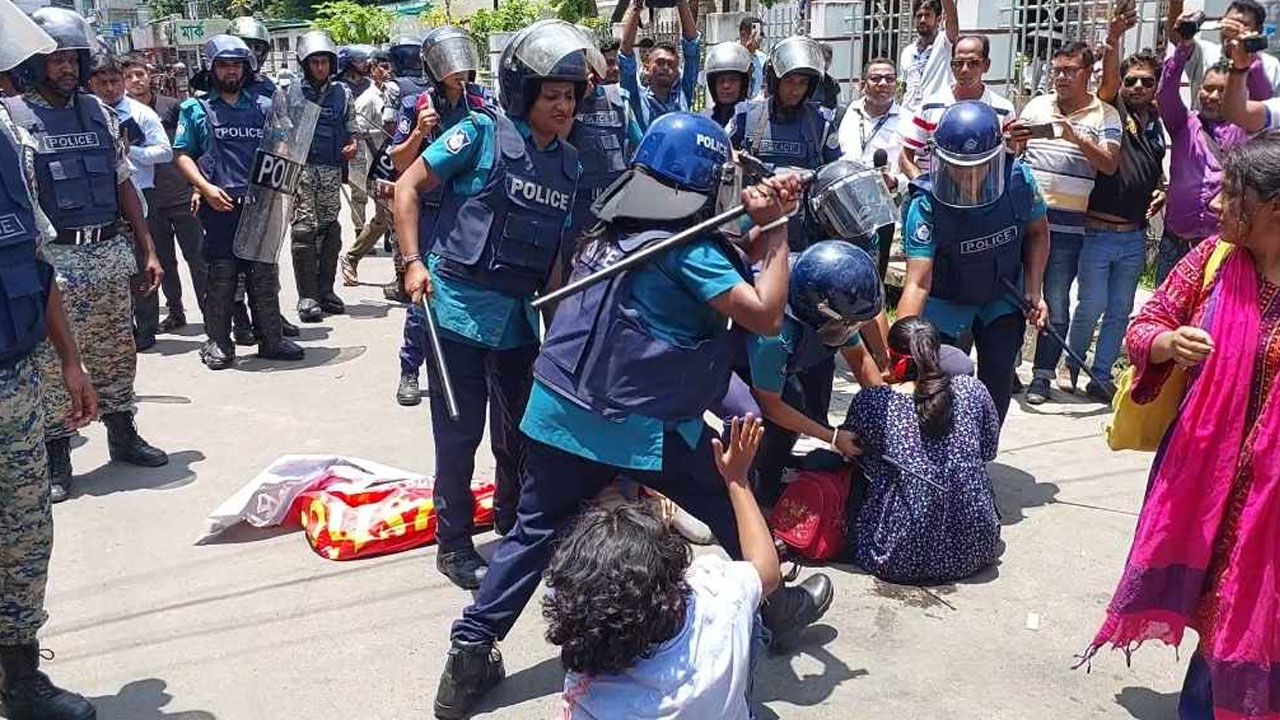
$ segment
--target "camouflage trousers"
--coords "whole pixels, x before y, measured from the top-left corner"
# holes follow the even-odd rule
[[[136,368],[136,348],[132,331],[131,294],[128,277],[114,280],[100,280],[92,282],[59,281],[63,302],[82,361],[98,395],[100,415],[133,411]],[[45,389],[43,400],[46,439],[51,440],[74,435],[66,424],[71,402],[62,380],[61,363],[51,344],[46,341],[38,350],[41,374]]]
[[[44,599],[48,566],[53,540],[53,526],[43,429],[44,420],[41,398],[41,374],[35,356],[31,355],[8,367],[0,367],[0,646],[33,642],[39,629],[45,623]]]
[[[337,222],[341,204],[341,190],[342,180],[340,167],[321,165],[308,165],[304,167],[295,200],[292,228],[294,233],[313,233],[324,230],[328,225]]]

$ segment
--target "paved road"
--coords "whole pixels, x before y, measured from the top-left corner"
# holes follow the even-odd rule
[[[91,695],[103,720],[249,720],[303,717],[404,719],[427,717],[447,644],[447,627],[469,598],[434,572],[434,547],[369,561],[334,563],[311,554],[299,532],[237,531],[220,544],[195,546],[207,513],[281,453],[340,452],[430,473],[432,454],[426,406],[404,410],[393,403],[403,308],[384,302],[376,286],[344,292],[351,313],[303,330],[308,359],[299,365],[243,359],[237,369],[214,374],[198,363],[199,324],[178,336],[166,336],[139,360],[139,425],[146,438],[172,453],[170,466],[151,471],[107,464],[104,431],[94,426],[74,454],[78,494],[56,508],[56,543],[43,644],[58,654],[46,667],[57,681]],[[1131,669],[1117,652],[1095,658],[1092,673],[1070,668],[1098,625],[1128,547],[1150,457],[1108,452],[1098,433],[1104,417],[1097,405],[1070,404],[1032,413],[1013,408],[993,471],[1007,546],[998,567],[966,583],[929,589],[888,585],[847,566],[830,568],[838,593],[832,609],[798,653],[764,662],[758,684],[766,718],[1173,718],[1183,669],[1170,649],[1151,646],[1138,654]],[[510,678],[485,702],[481,718],[557,718],[560,668],[537,612],[526,612],[503,646]],[[386,256],[362,263],[364,278],[380,282],[392,272]],[[492,462],[485,449],[478,472],[491,473]],[[478,537],[483,552],[493,551],[493,535]]]

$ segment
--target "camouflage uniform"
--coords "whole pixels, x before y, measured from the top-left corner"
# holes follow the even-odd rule
[[[341,168],[322,165],[307,165],[303,169],[294,207],[293,230],[314,233],[337,221],[341,204],[340,188],[342,184]]]
[[[45,247],[45,257],[54,267],[71,328],[83,362],[100,400],[100,415],[133,411],[136,368],[136,348],[133,337],[130,280],[138,269],[131,237],[122,233],[112,239],[79,246],[50,244]],[[74,434],[67,426],[67,414],[70,408],[61,373],[61,362],[49,344],[45,342],[37,353],[44,386],[45,440],[64,438]],[[123,152],[118,152],[117,182],[123,182],[132,176]],[[114,111],[103,105],[113,137],[119,137],[118,121]],[[43,96],[33,91],[23,96],[29,103],[50,106]]]
[[[34,642],[38,630],[45,623],[44,597],[53,539],[52,519],[44,431],[41,373],[34,353],[9,366],[0,366],[0,647]],[[54,231],[36,202],[34,161],[32,152],[25,156],[25,173],[37,223],[38,243],[43,247]],[[13,123],[5,107],[0,104],[0,132],[22,147],[34,148],[31,137]]]

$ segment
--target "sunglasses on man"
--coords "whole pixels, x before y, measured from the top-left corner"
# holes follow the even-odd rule
[[[1140,84],[1146,89],[1154,88],[1156,84],[1156,78],[1152,77],[1145,77],[1129,76],[1124,78],[1124,85],[1131,88]]]

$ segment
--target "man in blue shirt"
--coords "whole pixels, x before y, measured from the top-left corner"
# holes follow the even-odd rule
[[[436,697],[435,711],[438,718],[462,718],[480,697],[502,679],[504,672],[496,642],[507,634],[537,586],[550,559],[557,534],[577,509],[622,473],[662,492],[708,525],[732,557],[741,557],[732,509],[712,455],[711,436],[702,413],[727,390],[733,360],[740,355],[743,331],[776,333],[781,323],[787,283],[785,231],[766,228],[792,208],[802,189],[797,177],[771,178],[742,195],[756,226],[748,243],[749,259],[760,262],[754,281],[748,281],[744,261],[719,233],[704,235],[561,302],[534,368],[535,381],[521,427],[527,437],[519,513],[514,529],[504,537],[474,602],[453,626],[452,645]],[[577,253],[575,274],[585,274],[668,237],[711,210],[730,150],[723,128],[707,117],[673,112],[657,120],[640,144],[632,169],[593,208],[604,224]],[[781,589],[771,595],[763,610],[765,624],[782,639],[821,616],[831,600],[830,581],[819,574],[800,587]]]
[[[428,366],[436,371],[442,359],[449,371],[458,406],[458,418],[448,417],[442,381],[430,382],[432,429],[436,459],[434,494],[439,519],[437,569],[461,589],[476,589],[486,576],[486,563],[475,551],[471,537],[473,502],[470,490],[477,448],[484,435],[487,405],[493,400],[493,423],[499,427],[506,447],[494,448],[498,467],[495,513],[501,531],[513,525],[524,442],[515,428],[529,394],[531,365],[538,349],[538,320],[531,306],[532,297],[553,280],[580,170],[575,148],[559,139],[569,132],[575,105],[586,86],[585,38],[568,22],[547,20],[536,23],[513,39],[504,54],[504,72],[499,76],[503,109],[473,109],[448,132],[436,140],[397,179],[394,205],[397,233],[405,265],[405,286],[417,304],[425,295],[440,332],[441,357]],[[438,213],[423,212],[424,196],[443,185]],[[566,53],[550,64],[540,50],[550,46]]]
[[[667,42],[657,43],[648,53],[644,68],[646,83],[642,88],[634,48],[641,13],[644,8],[643,0],[633,0],[625,15],[620,50],[618,58],[621,85],[628,92],[634,115],[644,130],[657,118],[668,112],[691,110],[697,85],[700,64],[701,42],[696,23],[696,1],[691,5],[685,0],[680,0],[676,5],[681,24],[682,41],[679,49]]]

